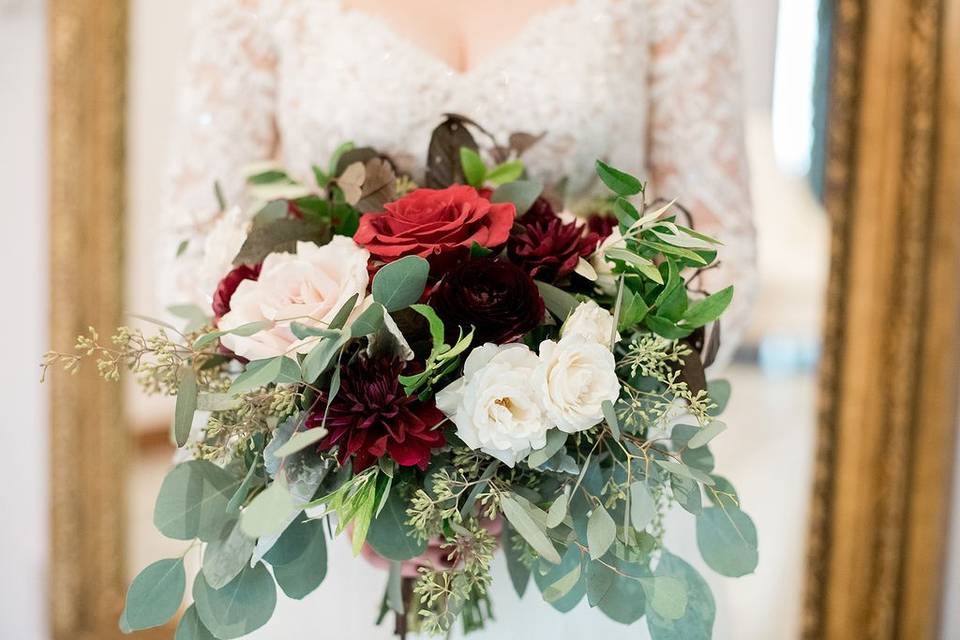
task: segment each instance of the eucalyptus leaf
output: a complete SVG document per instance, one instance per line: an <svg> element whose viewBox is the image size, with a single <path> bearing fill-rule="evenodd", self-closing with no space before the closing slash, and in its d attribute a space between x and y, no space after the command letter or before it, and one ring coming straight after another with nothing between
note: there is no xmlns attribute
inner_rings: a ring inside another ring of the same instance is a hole
<svg viewBox="0 0 960 640"><path fill-rule="evenodd" d="M229 519L226 508L229 500L241 481L209 461L194 460L179 464L167 474L161 486L154 509L154 524L161 533L170 538L185 540L198 538L207 542L220 535L224 523Z"/></svg>
<svg viewBox="0 0 960 640"><path fill-rule="evenodd" d="M329 368L340 351L350 338L348 334L340 333L339 337L335 339L325 338L311 350L302 361L303 381L312 384Z"/></svg>
<svg viewBox="0 0 960 640"><path fill-rule="evenodd" d="M617 575L610 566L608 560L612 560L613 554L609 554L605 559L600 559L591 561L587 564L586 575L586 590L588 603L591 607L595 607L606 597L616 580Z"/></svg>
<svg viewBox="0 0 960 640"><path fill-rule="evenodd" d="M657 576L640 581L647 595L647 606L654 614L666 620L676 620L681 619L686 611L687 603L687 592L685 582L678 578L671 576Z"/></svg>
<svg viewBox="0 0 960 640"><path fill-rule="evenodd" d="M522 504L511 494L504 494L501 499L501 507L505 516L513 527L542 558L554 564L560 564L561 557L547 535L545 529L536 521Z"/></svg>
<svg viewBox="0 0 960 640"><path fill-rule="evenodd" d="M547 513L546 526L551 529L555 528L560 525L567 516L568 504L568 493L564 492L557 497L551 505Z"/></svg>
<svg viewBox="0 0 960 640"><path fill-rule="evenodd" d="M128 629L135 631L163 625L175 615L182 601L186 585L185 569L182 558L161 560L151 564L136 576L128 589L123 619Z"/></svg>
<svg viewBox="0 0 960 640"><path fill-rule="evenodd" d="M327 552L322 520L316 519L303 522L295 522L285 531L278 544L283 544L284 538L290 530L295 528L305 537L306 543L299 554L290 562L273 564L273 572L277 583L289 598L302 599L314 591L323 581L327 573Z"/></svg>
<svg viewBox="0 0 960 640"><path fill-rule="evenodd" d="M387 311L397 311L416 303L423 294L429 273L429 263L422 258L415 256L407 256L383 266L374 277L372 288L374 300L384 306Z"/></svg>
<svg viewBox="0 0 960 640"><path fill-rule="evenodd" d="M699 484L695 480L685 477L677 475L670 475L670 481L672 492L674 497L684 510L694 515L698 515L702 513L702 495Z"/></svg>
<svg viewBox="0 0 960 640"><path fill-rule="evenodd" d="M271 328L274 324L272 321L264 320L244 324L229 330L219 330L204 334L196 339L192 345L195 350L199 350L215 342L221 337L225 335L234 335L244 337L248 337L267 329Z"/></svg>
<svg viewBox="0 0 960 640"><path fill-rule="evenodd" d="M254 539L278 533L288 524L290 516L299 511L281 475L278 479L271 484L263 491L255 497L251 503L241 513L240 524L244 533Z"/></svg>
<svg viewBox="0 0 960 640"><path fill-rule="evenodd" d="M264 625L271 617L276 605L276 586L273 578L261 562L252 567L246 567L232 582L217 591L207 584L202 571L198 574L193 587L193 593L196 609L203 624L220 640L231 640L248 634Z"/></svg>
<svg viewBox="0 0 960 640"><path fill-rule="evenodd" d="M601 407L606 423L614 437L617 441L621 439L621 434L619 422L613 403L608 400L604 400L601 405Z"/></svg>
<svg viewBox="0 0 960 640"><path fill-rule="evenodd" d="M752 573L756 569L758 562L757 537L755 526L749 516L736 507L708 507L697 517L697 540L699 549L707 565L722 575L730 577L738 577Z"/></svg>
<svg viewBox="0 0 960 640"><path fill-rule="evenodd" d="M685 584L687 596L687 603L682 617L675 620L664 618L651 607L648 612L648 626L652 640L711 640L716 610L714 599L708 585L694 568L668 551L663 550L654 576L676 578Z"/></svg>
<svg viewBox="0 0 960 640"><path fill-rule="evenodd" d="M184 614L181 618L177 626L174 640L217 640L201 621L195 607L192 603L186 610Z"/></svg>
<svg viewBox="0 0 960 640"><path fill-rule="evenodd" d="M283 458L287 456L300 451L316 443L327 435L327 431L322 428L313 428L293 434L291 438L282 446L271 453L275 458Z"/></svg>
<svg viewBox="0 0 960 640"><path fill-rule="evenodd" d="M643 531L650 524L657 512L657 507L645 481L635 481L630 486L630 521L633 528L637 531Z"/></svg>
<svg viewBox="0 0 960 640"><path fill-rule="evenodd" d="M724 411L729 401L732 391L731 384L726 380L713 380L708 383L708 396L716 406L709 412L711 416L718 416Z"/></svg>
<svg viewBox="0 0 960 640"><path fill-rule="evenodd" d="M519 549L514 546L512 536L513 530L508 524L505 528L503 538L504 542L503 547L507 565L508 572L511 582L518 597L523 597L529 582L531 571L529 566L521 560L522 550L527 547L521 544Z"/></svg>
<svg viewBox="0 0 960 640"><path fill-rule="evenodd" d="M596 560L604 555L616 539L617 528L613 519L602 505L597 505L590 515L587 526L587 533L588 545L591 559Z"/></svg>
<svg viewBox="0 0 960 640"><path fill-rule="evenodd" d="M570 545L557 565L545 564L541 561L541 569L533 571L534 580L544 597L551 596L551 600L546 600L553 608L561 612L567 612L573 609L583 598L586 593L586 580L582 570L583 557L579 548L575 545ZM573 575L577 577L575 584L562 594L557 593L558 588L551 592L551 588L564 578Z"/></svg>
<svg viewBox="0 0 960 640"><path fill-rule="evenodd" d="M239 525L239 521L235 520L226 524L219 538L210 541L204 550L202 568L206 581L212 588L217 589L224 587L230 582L247 566L255 546L255 540L244 534Z"/></svg>
<svg viewBox="0 0 960 640"><path fill-rule="evenodd" d="M540 449L532 451L527 458L527 463L530 468L536 468L541 466L555 454L563 448L567 440L568 434L558 429L552 429L547 432L545 446Z"/></svg>
<svg viewBox="0 0 960 640"><path fill-rule="evenodd" d="M537 181L517 180L503 185L496 189L490 198L491 202L498 203L510 203L514 204L517 218L524 215L531 207L543 191L543 185Z"/></svg>
<svg viewBox="0 0 960 640"><path fill-rule="evenodd" d="M187 442L190 432L194 414L197 408L198 398L198 388L196 375L192 368L187 368L180 380L177 393L174 424L174 439L178 447L183 447Z"/></svg>
<svg viewBox="0 0 960 640"><path fill-rule="evenodd" d="M240 395L267 385L275 381L283 369L283 355L272 358L253 361L247 364L245 371L235 379L228 391L231 395Z"/></svg>
<svg viewBox="0 0 960 640"><path fill-rule="evenodd" d="M675 475L697 481L707 485L713 485L714 481L710 476L703 472L683 464L671 461L656 460L656 463L665 470Z"/></svg>
<svg viewBox="0 0 960 640"><path fill-rule="evenodd" d="M384 325L384 319L385 309L380 303L373 303L366 309L351 323L350 332L352 337L360 337L377 333Z"/></svg>
<svg viewBox="0 0 960 640"><path fill-rule="evenodd" d="M707 444L714 438L721 433L726 430L726 423L714 420L705 427L698 431L687 443L687 447L691 449L695 449L703 446Z"/></svg>
<svg viewBox="0 0 960 640"><path fill-rule="evenodd" d="M651 576L650 571L646 564L639 562L634 562L610 553L607 559L616 571L612 578L612 584L597 604L598 608L610 619L625 625L632 624L641 618L646 613L646 593L640 580Z"/></svg>
<svg viewBox="0 0 960 640"><path fill-rule="evenodd" d="M547 309L559 320L564 321L573 311L579 305L579 301L572 295L550 284L539 281L535 281L541 296Z"/></svg>
<svg viewBox="0 0 960 640"><path fill-rule="evenodd" d="M570 571L544 589L542 593L543 598L546 602L551 603L558 601L572 591L575 586L579 583L581 576L581 566L578 562Z"/></svg>
<svg viewBox="0 0 960 640"><path fill-rule="evenodd" d="M406 513L410 503L396 490L390 492L384 505L378 516L372 520L366 538L367 543L380 555L389 560L396 561L405 561L410 560L426 552L426 541L418 537L413 527L407 523L409 518Z"/></svg>

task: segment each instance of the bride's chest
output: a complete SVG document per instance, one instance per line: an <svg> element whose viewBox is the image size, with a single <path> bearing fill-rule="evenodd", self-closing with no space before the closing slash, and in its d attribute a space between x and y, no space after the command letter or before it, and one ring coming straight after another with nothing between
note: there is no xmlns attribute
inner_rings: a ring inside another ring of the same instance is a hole
<svg viewBox="0 0 960 640"><path fill-rule="evenodd" d="M548 134L526 157L531 169L546 179L589 174L595 158L602 157L641 169L647 106L645 91L648 53L641 17L627 10L640 4L632 0L580 0L532 18L515 36L464 72L455 71L447 63L397 34L383 21L359 12L342 10L335 2L293 1L286 4L273 33L278 54L277 119L284 162L298 171L324 159L343 140L373 146L395 154L412 154L422 161L430 132L446 111L470 116L502 140L515 130Z"/></svg>

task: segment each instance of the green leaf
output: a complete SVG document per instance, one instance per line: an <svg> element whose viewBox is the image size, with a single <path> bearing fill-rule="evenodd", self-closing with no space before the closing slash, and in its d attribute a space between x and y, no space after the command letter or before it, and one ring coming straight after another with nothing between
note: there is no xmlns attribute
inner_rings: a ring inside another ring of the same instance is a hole
<svg viewBox="0 0 960 640"><path fill-rule="evenodd" d="M692 469L686 465L677 462L660 460L659 459L654 461L665 470L675 475L698 481L704 484L713 486L714 482L708 475L696 469Z"/></svg>
<svg viewBox="0 0 960 640"><path fill-rule="evenodd" d="M154 524L161 533L170 538L183 540L200 539L208 542L220 535L224 523L229 519L226 512L227 503L241 481L209 461L194 460L182 463L170 471L163 481L154 509Z"/></svg>
<svg viewBox="0 0 960 640"><path fill-rule="evenodd" d="M621 558L611 553L607 559L619 573L613 575L612 584L596 606L607 616L614 621L627 625L632 624L642 617L646 610L646 593L640 580L651 576L650 571L647 565Z"/></svg>
<svg viewBox="0 0 960 640"><path fill-rule="evenodd" d="M426 552L426 541L418 537L413 527L407 524L409 502L402 496L398 490L390 491L385 504L377 517L371 521L366 538L367 543L380 555L389 560L402 562L412 559Z"/></svg>
<svg viewBox="0 0 960 640"><path fill-rule="evenodd" d="M194 415L197 408L198 398L198 388L196 375L192 368L187 368L185 372L180 379L176 401L174 425L174 439L178 447L183 447L188 440Z"/></svg>
<svg viewBox="0 0 960 640"><path fill-rule="evenodd" d="M312 327L299 322L293 322L290 326L291 331L297 339L304 340L311 337L335 338L341 334L337 330L324 327Z"/></svg>
<svg viewBox="0 0 960 640"><path fill-rule="evenodd" d="M186 610L178 624L175 634L175 640L217 640L201 621L195 607L192 603Z"/></svg>
<svg viewBox="0 0 960 640"><path fill-rule="evenodd" d="M729 480L722 476L714 475L712 477L716 484L712 489L706 491L708 497L713 504L718 507L722 507L731 506L735 508L739 508L739 497L735 488Z"/></svg>
<svg viewBox="0 0 960 640"><path fill-rule="evenodd" d="M579 301L572 295L550 284L539 281L535 281L541 296L547 309L556 317L563 322L573 311L579 305Z"/></svg>
<svg viewBox="0 0 960 640"><path fill-rule="evenodd" d="M591 607L595 607L607 596L615 581L617 574L610 568L604 559L587 562L586 579L586 587L588 603Z"/></svg>
<svg viewBox="0 0 960 640"><path fill-rule="evenodd" d="M136 576L128 589L123 617L127 627L132 631L156 627L164 624L175 615L182 601L186 585L185 569L182 558L159 560L147 567Z"/></svg>
<svg viewBox="0 0 960 640"><path fill-rule="evenodd" d="M522 598L528 585L531 571L530 567L521 560L522 549L526 548L524 544L520 549L514 548L512 541L512 535L513 529L507 526L504 532L503 538L504 542L503 547L505 555L509 577L517 595Z"/></svg>
<svg viewBox="0 0 960 640"><path fill-rule="evenodd" d="M289 521L290 517L299 510L287 488L285 480L281 474L242 511L240 521L243 532L254 539L279 533Z"/></svg>
<svg viewBox="0 0 960 640"><path fill-rule="evenodd" d="M235 335L243 337L248 337L272 327L274 323L271 321L263 320L244 324L230 330L220 330L207 333L197 338L193 344L193 349L199 350L215 342L221 337L225 335Z"/></svg>
<svg viewBox="0 0 960 640"><path fill-rule="evenodd" d="M647 596L647 606L654 614L666 620L677 620L682 618L686 610L687 604L687 592L685 583L676 577L668 576L655 576L657 577L641 580Z"/></svg>
<svg viewBox="0 0 960 640"><path fill-rule="evenodd" d="M574 587L579 583L581 575L581 566L578 562L570 571L551 584L545 589L542 592L543 599L549 603L556 602L571 592Z"/></svg>
<svg viewBox="0 0 960 640"><path fill-rule="evenodd" d="M671 488L674 497L684 510L694 515L700 515L702 512L702 495L700 486L695 480L677 475L670 475L670 482Z"/></svg>
<svg viewBox="0 0 960 640"><path fill-rule="evenodd" d="M197 410L215 412L232 410L238 408L242 405L242 399L236 397L226 393L199 393L197 401Z"/></svg>
<svg viewBox="0 0 960 640"><path fill-rule="evenodd" d="M238 513L255 481L258 463L260 458L258 454L251 463L241 483L228 502L226 509L228 513L233 514Z"/></svg>
<svg viewBox="0 0 960 640"><path fill-rule="evenodd" d="M730 399L732 390L731 385L728 380L713 380L708 383L708 397L712 400L716 407L709 412L711 416L715 417L721 414L725 409Z"/></svg>
<svg viewBox="0 0 960 640"><path fill-rule="evenodd" d="M486 181L496 186L499 186L519 180L522 176L524 171L524 163L520 160L512 160L501 164L490 170L486 177Z"/></svg>
<svg viewBox="0 0 960 640"><path fill-rule="evenodd" d="M490 199L494 203L510 203L514 204L517 218L524 215L531 207L543 191L543 185L535 181L517 180L503 185L495 190Z"/></svg>
<svg viewBox="0 0 960 640"><path fill-rule="evenodd" d="M378 332L384 325L384 319L385 309L380 303L373 303L358 316L353 322L350 327L350 333L352 337L356 338L373 334Z"/></svg>
<svg viewBox="0 0 960 640"><path fill-rule="evenodd" d="M568 493L564 492L557 497L551 505L547 513L546 526L551 529L555 528L561 524L567 515L568 507Z"/></svg>
<svg viewBox="0 0 960 640"><path fill-rule="evenodd" d="M599 176L606 186L618 195L626 197L632 196L641 193L644 188L643 183L638 179L624 172L614 168L599 160L596 161L596 169Z"/></svg>
<svg viewBox="0 0 960 640"><path fill-rule="evenodd" d="M333 339L325 338L310 351L302 362L303 378L305 382L312 384L329 368L344 346L349 341L350 336L341 332L339 338Z"/></svg>
<svg viewBox="0 0 960 640"><path fill-rule="evenodd" d="M234 381L227 392L232 395L240 395L267 385L275 381L280 375L283 369L283 363L284 355L271 358L253 361L248 363L245 370Z"/></svg>
<svg viewBox="0 0 960 640"><path fill-rule="evenodd" d="M730 577L738 577L752 573L756 569L758 562L757 538L755 526L749 516L736 507L708 507L697 517L697 540L699 549L707 565L722 575Z"/></svg>
<svg viewBox="0 0 960 640"><path fill-rule="evenodd" d="M689 307L683 317L684 325L691 328L698 328L707 325L720 317L732 301L734 290L734 286L729 286L721 291L711 295L695 303Z"/></svg>
<svg viewBox="0 0 960 640"><path fill-rule="evenodd" d="M681 618L674 620L666 619L650 606L647 623L652 640L711 640L716 610L714 599L707 584L694 568L679 558L664 549L654 576L675 578L685 584L687 596L687 605Z"/></svg>
<svg viewBox="0 0 960 640"><path fill-rule="evenodd" d="M235 520L225 525L223 531L218 539L211 540L204 550L202 568L207 583L214 589L222 588L230 582L247 566L256 544L255 540L244 534L239 525L239 521Z"/></svg>
<svg viewBox="0 0 960 640"><path fill-rule="evenodd" d="M430 306L421 304L415 304L410 306L410 308L425 318L428 322L434 350L438 352L444 343L445 330L443 322L436 313Z"/></svg>
<svg viewBox="0 0 960 640"><path fill-rule="evenodd" d="M680 327L670 320L654 315L647 315L644 320L645 325L655 333L668 339L673 340L678 340L689 336L694 330L688 327Z"/></svg>
<svg viewBox="0 0 960 640"><path fill-rule="evenodd" d="M617 218L622 230L625 231L632 229L641 218L641 214L633 204L623 197L617 197L614 203L614 213Z"/></svg>
<svg viewBox="0 0 960 640"><path fill-rule="evenodd" d="M726 430L726 424L715 420L700 430L690 438L686 446L691 449L696 449L705 445L721 433Z"/></svg>
<svg viewBox="0 0 960 640"><path fill-rule="evenodd" d="M534 469L541 466L562 448L563 448L567 440L568 434L558 429L550 429L546 435L546 445L540 449L532 451L527 458L527 463L530 468Z"/></svg>
<svg viewBox="0 0 960 640"><path fill-rule="evenodd" d="M514 528L541 557L554 564L560 564L561 558L544 530L531 516L523 505L511 494L504 494L501 499L501 508L505 516Z"/></svg>
<svg viewBox="0 0 960 640"><path fill-rule="evenodd" d="M247 179L248 184L255 185L261 185L277 183L277 182L288 183L292 181L288 174L281 170L268 170L249 176Z"/></svg>
<svg viewBox="0 0 960 640"><path fill-rule="evenodd" d="M463 172L468 184L477 188L483 187L487 172L486 166L479 154L474 150L468 147L460 147L460 160Z"/></svg>
<svg viewBox="0 0 960 640"><path fill-rule="evenodd" d="M415 256L407 256L385 265L379 270L373 280L372 291L374 300L380 303L389 311L397 311L416 303L423 294L429 273L429 263L422 258Z"/></svg>
<svg viewBox="0 0 960 640"><path fill-rule="evenodd" d="M400 615L403 615L405 611L402 584L402 566L400 562L392 561L390 564L386 592L386 604L391 610Z"/></svg>
<svg viewBox="0 0 960 640"><path fill-rule="evenodd" d="M575 545L570 545L557 566L545 565L541 562L539 569L533 571L534 580L546 600L547 594L553 597L546 601L555 609L561 612L567 612L574 608L586 593L586 582L582 570L582 557L580 549ZM563 595L551 591L551 587L573 573L577 576L576 583ZM576 575L575 570L581 572Z"/></svg>
<svg viewBox="0 0 960 640"><path fill-rule="evenodd" d="M289 562L273 565L273 572L277 583L289 598L302 599L314 591L324 581L327 571L327 551L322 519L301 522L293 522L284 534L295 528L301 531L306 543L299 554ZM278 543L283 542L283 535Z"/></svg>
<svg viewBox="0 0 960 640"><path fill-rule="evenodd" d="M296 433L282 446L273 452L273 456L277 458L282 458L302 450L316 443L327 435L327 431L322 428L314 428Z"/></svg>
<svg viewBox="0 0 960 640"><path fill-rule="evenodd" d="M616 440L621 440L621 434L618 417L617 416L612 402L608 400L604 400L601 405L602 412L606 422L611 432Z"/></svg>
<svg viewBox="0 0 960 640"><path fill-rule="evenodd" d="M650 524L657 512L657 506L650 493L649 489L644 481L635 481L630 486L630 518L633 528L637 531L643 531Z"/></svg>
<svg viewBox="0 0 960 640"><path fill-rule="evenodd" d="M266 624L272 615L276 604L276 586L269 572L261 562L254 567L247 567L235 579L222 589L215 590L207 584L202 571L198 574L193 587L193 594L197 612L204 625L220 640L231 640L250 633Z"/></svg>
<svg viewBox="0 0 960 640"><path fill-rule="evenodd" d="M587 538L591 559L596 560L604 555L616 539L617 528L613 519L602 505L597 505L593 510L589 518L587 528Z"/></svg>
<svg viewBox="0 0 960 640"><path fill-rule="evenodd" d="M328 328L332 330L342 329L345 325L354 309L359 299L359 293L355 293L340 307L330 322Z"/></svg>

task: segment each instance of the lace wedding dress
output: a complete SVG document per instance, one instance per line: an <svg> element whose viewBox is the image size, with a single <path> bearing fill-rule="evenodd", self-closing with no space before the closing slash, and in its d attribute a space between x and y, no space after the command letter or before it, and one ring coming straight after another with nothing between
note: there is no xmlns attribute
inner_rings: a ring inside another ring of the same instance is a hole
<svg viewBox="0 0 960 640"><path fill-rule="evenodd" d="M739 97L741 89L732 14L726 0L574 0L528 19L520 32L490 55L462 73L400 36L383 19L343 7L341 0L200 0L178 108L163 218L169 225L170 242L164 250L171 258L182 239L190 240L184 254L169 263L167 301L208 303L212 291L198 290L195 275L203 258L203 238L218 218L212 186L218 180L229 202L241 199L243 167L270 158L305 180L344 140L423 160L431 131L446 111L469 115L502 140L514 130L548 134L523 157L532 174L546 182L567 176L573 191L582 195L601 188L593 177L597 157L650 180L655 195L677 199L693 212L697 228L723 239L722 268L708 274L710 290L734 282L738 291L723 334L727 352L744 324L754 286L754 234L751 220ZM276 619L257 638L285 637L305 623L370 638L371 592L382 588L383 576L357 562L337 562L337 586L328 580L288 624ZM532 593L518 604L500 570L493 590L499 623L480 637L514 638L532 630L534 637L573 638L601 629L610 637L638 637L638 629L628 631L589 611L553 617ZM523 609L539 611L534 626ZM337 607L355 612L344 617Z"/></svg>

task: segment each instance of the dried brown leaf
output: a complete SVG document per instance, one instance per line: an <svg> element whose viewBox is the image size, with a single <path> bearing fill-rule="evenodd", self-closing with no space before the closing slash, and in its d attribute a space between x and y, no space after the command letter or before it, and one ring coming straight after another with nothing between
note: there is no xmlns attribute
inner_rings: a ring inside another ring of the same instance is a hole
<svg viewBox="0 0 960 640"><path fill-rule="evenodd" d="M367 161L364 170L365 176L362 186L361 194L356 203L353 203L362 214L371 211L380 211L386 203L392 200L396 192L396 174L390 163L382 158L374 158Z"/></svg>

